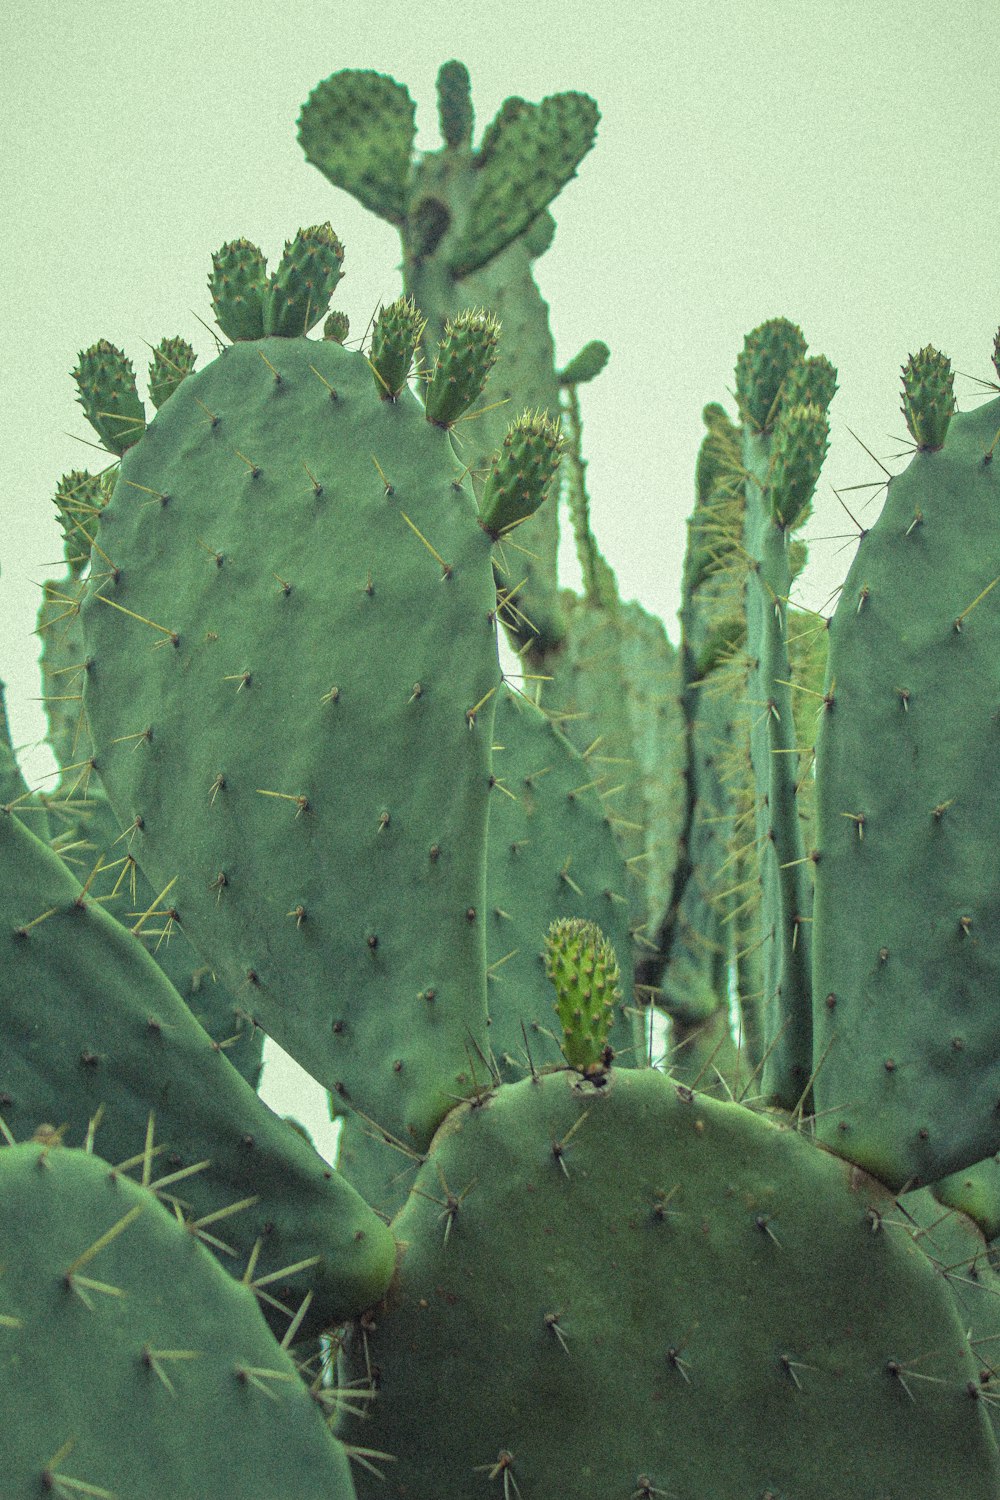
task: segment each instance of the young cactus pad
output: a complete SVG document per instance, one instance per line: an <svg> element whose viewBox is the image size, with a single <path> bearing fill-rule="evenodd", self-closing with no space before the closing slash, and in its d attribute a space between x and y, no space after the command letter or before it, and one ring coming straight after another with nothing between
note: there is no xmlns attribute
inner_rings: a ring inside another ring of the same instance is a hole
<svg viewBox="0 0 1000 1500"><path fill-rule="evenodd" d="M546 940L546 971L556 990L556 1009L562 1029L561 1047L567 1064L587 1076L602 1074L608 1061L608 1041L621 993L618 987L619 971L615 953L596 924L582 919L558 919L551 924Z"/></svg>
<svg viewBox="0 0 1000 1500"><path fill-rule="evenodd" d="M85 696L105 785L122 826L134 829L131 850L159 891L177 877L170 896L190 937L262 1027L324 1084L419 1150L456 1095L469 1091L468 1050L485 1032L485 849L494 696L500 681L490 543L447 431L430 423L412 391L382 401L366 357L329 340L282 338L237 343L183 382L129 455L99 529L100 557L82 611L90 661Z"/></svg>

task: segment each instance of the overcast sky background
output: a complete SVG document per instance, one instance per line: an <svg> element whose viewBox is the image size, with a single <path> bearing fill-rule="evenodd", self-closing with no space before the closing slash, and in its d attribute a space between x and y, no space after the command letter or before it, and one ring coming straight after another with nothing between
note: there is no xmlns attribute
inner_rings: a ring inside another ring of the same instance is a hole
<svg viewBox="0 0 1000 1500"><path fill-rule="evenodd" d="M662 615L674 640L681 566L704 403L730 399L733 366L745 333L768 317L787 315L840 370L829 457L807 537L814 539L800 600L823 609L848 567L852 526L833 492L881 477L852 432L895 470L907 437L899 409L899 369L909 353L930 341L979 381L997 379L989 358L1000 315L996 84L1000 31L999 0L876 2L872 0L629 0L616 7L597 0L379 0L173 0L8 0L0 28L6 67L0 105L4 147L0 378L4 467L0 497L0 673L27 775L36 782L46 771L34 625L39 585L62 553L50 495L64 470L103 464L68 376L79 351L104 336L127 350L143 381L149 350L164 334L183 333L205 362L214 353L206 281L211 252L229 238L248 236L274 260L297 227L330 219L348 251L337 299L359 331L377 304L401 291L399 236L308 166L295 137L298 108L319 80L344 67L377 69L406 84L417 103L418 148L438 149L435 72L451 56L470 67L478 136L509 94L533 100L570 88L592 94L602 111L597 144L554 206L559 232L536 268L562 363L593 337L611 345L611 365L582 395L594 527L624 593ZM277 1106L321 1121L323 1108L279 1084ZM878 514L875 488L843 495L862 525ZM978 405L984 388L960 376L959 407Z"/></svg>

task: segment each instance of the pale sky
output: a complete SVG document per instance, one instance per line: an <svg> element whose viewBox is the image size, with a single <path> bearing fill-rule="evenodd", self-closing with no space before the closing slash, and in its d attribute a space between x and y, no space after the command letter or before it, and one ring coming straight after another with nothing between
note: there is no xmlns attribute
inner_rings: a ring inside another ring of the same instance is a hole
<svg viewBox="0 0 1000 1500"><path fill-rule="evenodd" d="M624 594L662 615L675 641L680 568L704 403L720 399L734 416L732 370L745 333L768 317L789 316L840 370L830 452L807 537L816 538L800 601L822 609L848 568L852 527L833 489L865 526L877 515L876 489L845 491L882 476L860 443L898 470L907 435L899 410L899 369L909 353L930 342L952 357L961 409L979 402L1000 318L995 59L1000 53L999 0L874 5L868 0L714 0L709 8L692 0L507 0L493 7L462 0L176 0L8 0L2 20L5 274L0 290L3 474L0 496L0 674L28 778L40 779L51 763L32 747L43 733L33 627L40 582L61 554L50 495L64 470L102 464L68 376L79 351L103 336L125 348L143 379L150 344L181 332L207 362L213 351L206 280L212 251L231 237L250 237L274 260L298 226L330 220L348 250L338 299L356 330L401 289L398 235L306 164L294 130L299 107L318 80L343 67L379 69L406 84L417 103L418 147L438 148L434 81L439 63L456 56L471 70L478 136L507 95L535 100L569 88L592 94L602 111L597 144L554 205L559 232L535 271L548 303L560 363L594 337L611 345L612 363L582 397L594 527Z"/></svg>

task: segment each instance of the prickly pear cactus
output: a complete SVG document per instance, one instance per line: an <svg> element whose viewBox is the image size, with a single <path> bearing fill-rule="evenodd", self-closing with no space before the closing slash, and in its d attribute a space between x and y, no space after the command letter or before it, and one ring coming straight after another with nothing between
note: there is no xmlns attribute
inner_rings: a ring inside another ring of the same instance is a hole
<svg viewBox="0 0 1000 1500"><path fill-rule="evenodd" d="M676 647L663 624L621 593L591 527L579 390L610 357L598 339L557 370L546 308L530 271L554 232L548 207L593 144L597 107L583 94L507 100L476 146L468 72L450 61L437 77L442 150L415 155L413 100L387 76L347 68L320 85L303 109L299 134L310 161L402 233L404 295L359 320L328 309L345 250L329 223L293 235L274 269L250 241L235 238L213 255L208 290L225 345L202 370L179 334L154 347L143 401L128 356L106 338L80 353L74 372L80 403L110 461L58 482L66 571L44 587L42 670L58 786L44 795L23 783L0 698L0 1407L10 1415L3 1496L398 1497L613 1500L998 1499L1000 1166L995 758L999 400L958 414L949 361L928 344L903 367L902 409L915 449L861 543L831 622L799 606L803 525L826 450L837 373L784 317L754 328L736 362L737 419L706 405ZM266 1031L322 1082L341 1126L339 1171L316 1155L303 1127L274 1117L252 1090ZM561 488L578 550L583 592L558 588L556 504ZM521 654L517 692L500 671L499 627Z"/></svg>

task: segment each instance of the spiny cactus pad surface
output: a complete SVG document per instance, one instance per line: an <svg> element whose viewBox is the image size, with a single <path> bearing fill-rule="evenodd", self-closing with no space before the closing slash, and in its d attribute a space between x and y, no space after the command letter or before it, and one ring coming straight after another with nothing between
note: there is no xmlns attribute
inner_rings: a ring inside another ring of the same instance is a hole
<svg viewBox="0 0 1000 1500"><path fill-rule="evenodd" d="M504 1087L490 1100L457 1109L439 1132L394 1230L405 1249L384 1308L355 1333L347 1375L361 1386L377 1370L368 1419L347 1422L343 1435L395 1456L390 1479L400 1492L457 1500L502 1493L489 1479L508 1471L522 1500L591 1500L647 1493L732 1500L769 1494L840 1500L847 1494L879 1495L887 1500L986 1500L997 1492L998 1456L985 1406L969 1394L979 1369L947 1284L910 1234L888 1191L777 1122L679 1089L656 1070L616 1071L601 1089L564 1070ZM359 1473L359 1497L381 1494L380 1484Z"/></svg>
<svg viewBox="0 0 1000 1500"><path fill-rule="evenodd" d="M181 924L251 1015L315 1076L412 1144L424 1146L456 1093L467 1091L469 1038L482 1039L486 1022L483 908L492 721L499 682L490 545L447 433L429 423L411 391L382 402L365 357L330 341L278 339L237 344L183 382L124 467L101 521L101 546L115 567L97 566L82 611L91 661L86 696L101 774L122 826L134 828L133 853L158 890L171 882ZM135 732L152 729L137 753Z"/></svg>
<svg viewBox="0 0 1000 1500"><path fill-rule="evenodd" d="M0 1189L5 1219L0 1280L0 1394L4 1415L4 1495L10 1500L33 1500L42 1494L97 1500L201 1500L235 1494L242 1500L286 1500L291 1472L298 1500L355 1500L347 1456L331 1437L292 1360L268 1331L249 1288L232 1279L147 1188L131 1182L97 1156L59 1146L33 1142L0 1148Z"/></svg>
<svg viewBox="0 0 1000 1500"><path fill-rule="evenodd" d="M365 1307L386 1285L395 1260L392 1237L366 1204L255 1095L196 1021L137 939L88 896L55 854L7 812L0 812L0 1118L17 1139L26 1139L45 1121L64 1128L68 1144L80 1144L94 1128L99 1149L117 1162L132 1161L192 1223L198 1222L237 1276L253 1260L257 1277L277 1276L268 1286L282 1333L289 1319L277 1305L313 1290L312 1321L328 1321Z"/></svg>

